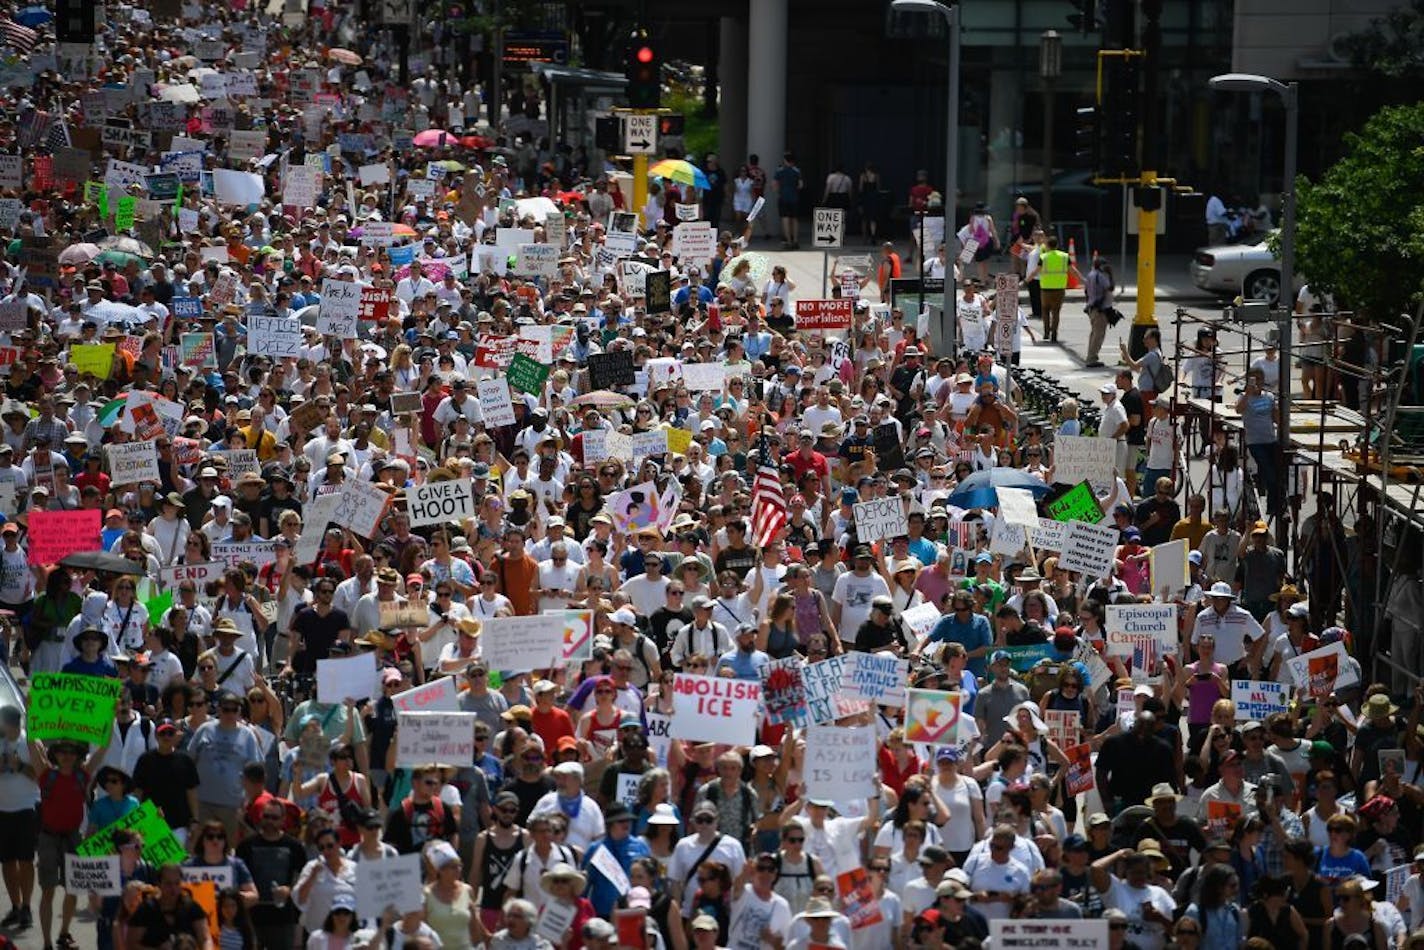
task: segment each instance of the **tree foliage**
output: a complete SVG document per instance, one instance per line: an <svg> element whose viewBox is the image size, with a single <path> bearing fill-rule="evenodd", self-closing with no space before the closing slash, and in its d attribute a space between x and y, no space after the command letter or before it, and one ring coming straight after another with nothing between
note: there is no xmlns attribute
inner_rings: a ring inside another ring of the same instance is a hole
<svg viewBox="0 0 1424 950"><path fill-rule="evenodd" d="M1424 295L1424 175L1424 102L1415 105L1386 107L1369 119L1361 131L1345 136L1346 154L1315 183L1302 177L1297 183L1298 201L1296 267L1313 288L1333 293L1339 305L1378 318L1413 310Z"/></svg>
<svg viewBox="0 0 1424 950"><path fill-rule="evenodd" d="M1345 36L1342 41L1345 52L1356 67L1396 79L1424 79L1424 0L1412 0L1393 9L1383 17L1374 19L1368 28Z"/></svg>

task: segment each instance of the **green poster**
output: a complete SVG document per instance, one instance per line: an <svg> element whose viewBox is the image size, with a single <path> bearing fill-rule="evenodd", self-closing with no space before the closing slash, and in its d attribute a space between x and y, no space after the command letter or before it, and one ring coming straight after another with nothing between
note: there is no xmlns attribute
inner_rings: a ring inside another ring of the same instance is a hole
<svg viewBox="0 0 1424 950"><path fill-rule="evenodd" d="M66 739L86 743L101 744L107 742L111 735L117 702L123 686L120 680L78 674L62 674L36 673L33 678L28 703L28 734L31 739L46 740Z"/></svg>
<svg viewBox="0 0 1424 950"><path fill-rule="evenodd" d="M515 389L531 395L540 395L551 368L523 354L516 354L513 359L507 372L508 383Z"/></svg>
<svg viewBox="0 0 1424 950"><path fill-rule="evenodd" d="M166 820L159 814L152 800L144 802L136 809L82 841L75 852L81 856L94 857L116 853L111 833L117 830L130 829L141 835L143 843L142 857L156 868L169 863L181 863L188 855L182 845L178 842Z"/></svg>
<svg viewBox="0 0 1424 950"><path fill-rule="evenodd" d="M994 647L995 652L1002 651L1009 654L1011 667L1016 672L1025 672L1031 669L1040 661L1046 659L1051 659L1054 653L1051 643L1014 646Z"/></svg>
<svg viewBox="0 0 1424 950"><path fill-rule="evenodd" d="M120 231L131 230L134 226L136 218L137 198L133 196L125 196L119 199L115 216L115 228Z"/></svg>
<svg viewBox="0 0 1424 950"><path fill-rule="evenodd" d="M1061 522L1079 521L1096 525L1102 520L1104 513L1093 492L1090 483L1085 480L1051 502L1046 503L1045 509L1050 519Z"/></svg>

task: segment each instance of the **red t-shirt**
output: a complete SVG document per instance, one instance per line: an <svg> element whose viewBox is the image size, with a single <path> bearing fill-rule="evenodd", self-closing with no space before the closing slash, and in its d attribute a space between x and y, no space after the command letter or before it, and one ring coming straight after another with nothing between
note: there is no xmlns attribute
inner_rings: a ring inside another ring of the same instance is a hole
<svg viewBox="0 0 1424 950"><path fill-rule="evenodd" d="M532 711L531 721L533 730L543 740L545 750L555 749L559 739L575 735L574 726L571 718L565 710L555 707L551 708L547 713L540 711L536 706Z"/></svg>
<svg viewBox="0 0 1424 950"><path fill-rule="evenodd" d="M798 484L808 471L813 472L821 479L828 477L828 465L824 455L813 450L809 457L805 456L799 449L786 454L783 458L783 462L791 466L795 472L796 480Z"/></svg>

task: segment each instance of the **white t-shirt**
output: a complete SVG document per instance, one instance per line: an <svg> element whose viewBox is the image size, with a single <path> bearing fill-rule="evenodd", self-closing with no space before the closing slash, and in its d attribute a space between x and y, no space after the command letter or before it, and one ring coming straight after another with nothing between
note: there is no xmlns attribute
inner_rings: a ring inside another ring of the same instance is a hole
<svg viewBox="0 0 1424 950"><path fill-rule="evenodd" d="M1142 904L1150 902L1159 913L1170 918L1176 909L1176 902L1166 890L1156 885L1148 885L1142 888L1134 888L1122 879L1113 877L1111 886L1104 897L1107 907L1122 910L1128 916L1128 939L1144 950L1162 950L1165 945L1165 928L1159 923L1144 921L1142 914Z"/></svg>
<svg viewBox="0 0 1424 950"><path fill-rule="evenodd" d="M1025 894L1030 890L1030 872L1025 866L1011 857L1004 863L997 863L985 853L970 856L964 868L970 878L970 889L976 892L989 892ZM987 919L1009 919L1012 906L1011 901L991 901L976 904Z"/></svg>
<svg viewBox="0 0 1424 950"><path fill-rule="evenodd" d="M0 762L5 762L6 766L0 774L0 812L27 812L32 810L40 799L39 787L34 780L8 768L8 758L12 755L17 757L22 767L32 762L25 731L21 730L17 739L0 738Z"/></svg>
<svg viewBox="0 0 1424 950"><path fill-rule="evenodd" d="M778 935L784 935L791 924L792 916L790 906L785 898L773 892L764 900L755 894L751 884L745 884L742 892L733 900L726 947L730 950L760 950L763 945L762 932L767 929Z"/></svg>
<svg viewBox="0 0 1424 950"><path fill-rule="evenodd" d="M666 591L671 581L664 575L654 580L642 574L631 578L623 583L619 590L629 596L636 612L641 616L647 617L664 605L666 600Z"/></svg>
<svg viewBox="0 0 1424 950"><path fill-rule="evenodd" d="M873 573L861 578L853 572L847 572L838 578L832 594L832 601L841 605L841 617L837 626L842 640L849 643L854 642L860 625L869 617L872 599L878 595L889 596L889 588L882 576Z"/></svg>

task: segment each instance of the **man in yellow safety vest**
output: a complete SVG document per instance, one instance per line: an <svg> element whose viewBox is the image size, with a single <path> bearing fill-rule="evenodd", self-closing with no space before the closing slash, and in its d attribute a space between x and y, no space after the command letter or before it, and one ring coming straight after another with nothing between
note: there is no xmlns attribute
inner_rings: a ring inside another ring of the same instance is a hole
<svg viewBox="0 0 1424 950"><path fill-rule="evenodd" d="M1081 283L1083 279L1069 255L1058 248L1057 236L1049 236L1039 253L1037 267L1027 275L1028 281L1036 278L1039 282L1044 326L1044 340L1056 342L1061 310L1068 285L1070 273L1076 276Z"/></svg>

